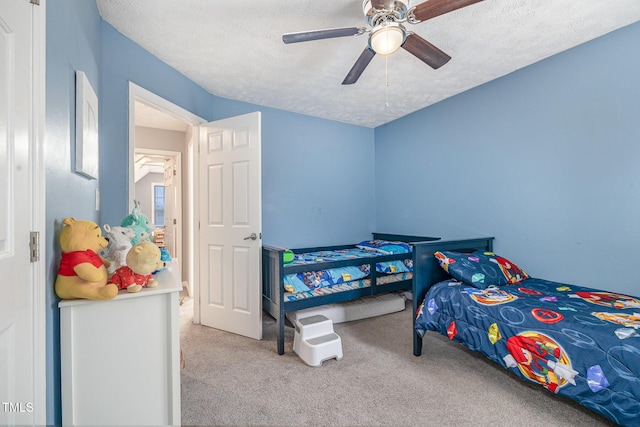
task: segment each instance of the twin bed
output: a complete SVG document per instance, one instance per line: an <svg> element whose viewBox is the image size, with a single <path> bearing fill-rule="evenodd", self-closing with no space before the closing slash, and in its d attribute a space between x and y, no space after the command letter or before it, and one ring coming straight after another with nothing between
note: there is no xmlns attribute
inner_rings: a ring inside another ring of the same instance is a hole
<svg viewBox="0 0 640 427"><path fill-rule="evenodd" d="M362 257L332 259L317 257L315 264L303 254L336 249L340 251L355 249L357 245L326 248L310 248L293 251L302 262L284 264L284 249L265 247L263 251L263 306L276 320L278 328L278 353L284 354L284 314L291 311L398 290L411 290L413 294L413 354L420 357L423 337L430 331L435 331L482 354L525 380L538 383L553 393L567 397L621 425L640 425L640 298L530 277L514 263L493 253L493 237L443 241L436 238L374 233L374 240L409 243L410 251L388 254L371 250ZM342 284L336 283L304 292L289 292L282 287L286 276L350 266L357 266L367 272L363 277ZM384 263L398 261L411 266L410 271L392 272L384 271Z"/></svg>
<svg viewBox="0 0 640 427"><path fill-rule="evenodd" d="M417 339L413 354L420 355L421 349L420 339L429 331L435 331L482 354L519 377L540 384L554 394L565 396L621 425L640 426L640 336L637 330L640 326L640 299L626 295L529 277L524 270L511 261L492 253L491 244L453 249L443 242L431 247L432 253L425 275L429 279L415 283L415 307L414 333Z"/></svg>
<svg viewBox="0 0 640 427"><path fill-rule="evenodd" d="M373 239L350 245L294 249L295 260L285 264L285 249L263 245L262 262L263 276L263 309L276 319L278 354L284 354L284 338L285 314L291 312L333 303L343 302L400 290L411 290L415 279L415 271L422 271L421 265L429 256L421 250L425 243L439 239L432 237L377 233L373 233Z"/></svg>

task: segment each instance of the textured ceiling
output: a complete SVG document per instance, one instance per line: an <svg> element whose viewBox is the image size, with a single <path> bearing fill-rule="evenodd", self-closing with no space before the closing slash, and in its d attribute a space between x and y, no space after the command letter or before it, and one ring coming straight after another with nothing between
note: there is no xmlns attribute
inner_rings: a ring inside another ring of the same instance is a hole
<svg viewBox="0 0 640 427"><path fill-rule="evenodd" d="M454 58L435 71L402 49L390 56L375 56L356 84L344 87L341 82L367 44L367 35L322 40L286 45L281 40L282 33L310 30L366 25L360 0L96 0L101 16L123 34L215 95L236 100L369 127L376 127L619 28L640 20L640 0L485 0L462 9L407 27ZM422 3L415 0L409 6Z"/></svg>

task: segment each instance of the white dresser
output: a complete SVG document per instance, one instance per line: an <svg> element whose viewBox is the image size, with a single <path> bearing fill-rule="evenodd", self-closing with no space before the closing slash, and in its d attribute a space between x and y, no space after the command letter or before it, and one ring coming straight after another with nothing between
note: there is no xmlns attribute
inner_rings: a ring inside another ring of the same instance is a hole
<svg viewBox="0 0 640 427"><path fill-rule="evenodd" d="M60 311L62 406L62 425L181 425L180 382L179 295L182 285L177 259L168 268L156 275L159 285L154 288L143 288L139 293L127 293L122 290L114 300L106 301L76 300L63 301L59 303Z"/></svg>

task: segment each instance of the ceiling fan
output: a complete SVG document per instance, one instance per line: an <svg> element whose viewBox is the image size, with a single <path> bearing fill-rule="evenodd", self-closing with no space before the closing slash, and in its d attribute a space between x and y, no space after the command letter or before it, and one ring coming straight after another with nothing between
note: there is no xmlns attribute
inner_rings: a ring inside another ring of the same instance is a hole
<svg viewBox="0 0 640 427"><path fill-rule="evenodd" d="M363 10L368 27L363 26L307 31L283 34L282 38L285 44L303 42L322 39L361 35L369 32L368 44L341 84L346 85L355 83L376 54L387 55L392 53L401 47L436 70L452 58L420 36L406 29L403 23L415 24L473 4L483 0L428 0L408 9L409 0L363 0Z"/></svg>

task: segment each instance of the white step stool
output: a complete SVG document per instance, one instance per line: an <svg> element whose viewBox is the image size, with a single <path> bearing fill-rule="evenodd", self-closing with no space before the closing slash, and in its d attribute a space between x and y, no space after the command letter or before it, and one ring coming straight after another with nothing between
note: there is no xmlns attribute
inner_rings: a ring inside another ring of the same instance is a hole
<svg viewBox="0 0 640 427"><path fill-rule="evenodd" d="M321 366L323 361L333 358L337 360L341 360L343 356L341 338L333 331L333 321L322 315L315 315L306 318L298 319L295 323L295 328L293 349L306 364L316 367Z"/></svg>

